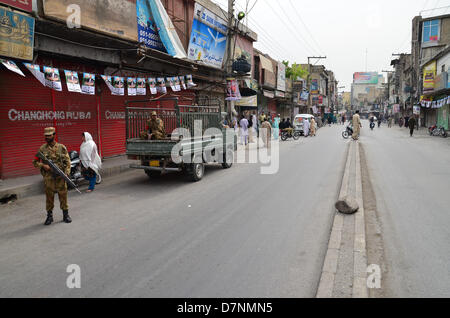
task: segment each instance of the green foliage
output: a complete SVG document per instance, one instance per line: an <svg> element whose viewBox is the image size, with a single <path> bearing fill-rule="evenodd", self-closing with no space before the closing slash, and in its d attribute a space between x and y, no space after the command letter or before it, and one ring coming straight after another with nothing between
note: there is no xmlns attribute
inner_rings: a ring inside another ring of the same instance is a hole
<svg viewBox="0 0 450 318"><path fill-rule="evenodd" d="M309 73L307 69L303 67L299 64L295 63L290 66L289 65L289 61L284 61L282 62L286 67L286 78L292 79L293 80L297 80L298 78L303 79L307 79Z"/></svg>

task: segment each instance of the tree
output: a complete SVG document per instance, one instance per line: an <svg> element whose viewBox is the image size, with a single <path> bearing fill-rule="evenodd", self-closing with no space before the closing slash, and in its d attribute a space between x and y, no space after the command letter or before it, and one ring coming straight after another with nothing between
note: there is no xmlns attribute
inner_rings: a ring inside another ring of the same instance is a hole
<svg viewBox="0 0 450 318"><path fill-rule="evenodd" d="M286 67L286 78L288 78L294 80L303 79L307 79L309 73L307 69L303 67L299 64L295 63L290 66L289 65L289 61L284 61L282 62Z"/></svg>

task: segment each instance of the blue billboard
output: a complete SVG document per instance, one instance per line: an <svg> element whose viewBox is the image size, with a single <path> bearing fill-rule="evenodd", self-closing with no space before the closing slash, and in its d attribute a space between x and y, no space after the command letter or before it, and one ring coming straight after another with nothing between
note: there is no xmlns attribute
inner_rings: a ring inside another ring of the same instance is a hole
<svg viewBox="0 0 450 318"><path fill-rule="evenodd" d="M226 22L196 3L194 11L194 16L192 29L188 51L188 58L192 60L198 61L210 66L218 68L222 68L227 42L227 31Z"/></svg>
<svg viewBox="0 0 450 318"><path fill-rule="evenodd" d="M153 17L150 5L148 0L137 0L136 3L137 16L138 34L138 42L143 43L146 47L167 53L167 52L159 36L158 28Z"/></svg>

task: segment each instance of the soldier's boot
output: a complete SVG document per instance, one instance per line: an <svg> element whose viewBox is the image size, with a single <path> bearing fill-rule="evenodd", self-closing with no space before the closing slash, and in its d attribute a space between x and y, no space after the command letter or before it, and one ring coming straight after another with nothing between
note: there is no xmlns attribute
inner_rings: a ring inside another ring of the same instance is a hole
<svg viewBox="0 0 450 318"><path fill-rule="evenodd" d="M72 223L72 219L71 219L67 210L65 211L63 211L63 221L66 223Z"/></svg>
<svg viewBox="0 0 450 318"><path fill-rule="evenodd" d="M52 224L54 220L53 219L53 215L52 211L48 211L47 214L47 218L44 224L45 225L47 226Z"/></svg>

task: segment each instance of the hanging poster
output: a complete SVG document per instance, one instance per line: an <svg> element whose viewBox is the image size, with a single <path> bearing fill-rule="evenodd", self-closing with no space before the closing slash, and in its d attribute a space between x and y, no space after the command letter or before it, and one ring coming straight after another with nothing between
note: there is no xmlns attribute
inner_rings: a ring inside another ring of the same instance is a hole
<svg viewBox="0 0 450 318"><path fill-rule="evenodd" d="M137 94L137 88L136 86L137 82L136 78L127 77L127 87L128 95L131 96L136 96Z"/></svg>
<svg viewBox="0 0 450 318"><path fill-rule="evenodd" d="M413 114L416 115L420 115L420 106L413 106Z"/></svg>
<svg viewBox="0 0 450 318"><path fill-rule="evenodd" d="M188 88L196 87L198 85L193 82L193 80L192 75L186 75L186 79Z"/></svg>
<svg viewBox="0 0 450 318"><path fill-rule="evenodd" d="M158 79L157 77L158 92L163 93L161 94L166 94L167 92L167 90L165 80L163 77L159 77Z"/></svg>
<svg viewBox="0 0 450 318"><path fill-rule="evenodd" d="M139 95L146 95L146 79L144 78L137 78L137 87L136 94Z"/></svg>
<svg viewBox="0 0 450 318"><path fill-rule="evenodd" d="M113 82L112 84L114 88L113 93L113 95L125 96L125 86L124 77L113 77Z"/></svg>
<svg viewBox="0 0 450 318"><path fill-rule="evenodd" d="M87 73L83 73L82 87L81 87L83 95L84 94L95 95L95 75L93 74Z"/></svg>
<svg viewBox="0 0 450 318"><path fill-rule="evenodd" d="M11 71L16 73L24 77L26 77L25 76L21 70L19 68L13 61L9 60L0 59L0 61L5 67Z"/></svg>
<svg viewBox="0 0 450 318"><path fill-rule="evenodd" d="M180 85L179 84L179 80L177 80L177 77L169 77L168 76L167 81L172 90L175 92L181 91ZM178 81L178 85L177 83Z"/></svg>
<svg viewBox="0 0 450 318"><path fill-rule="evenodd" d="M150 4L148 0L137 0L136 3L137 18L138 34L138 42L143 43L147 47L163 52L167 52L161 40L159 35L159 31L156 25L151 9Z"/></svg>
<svg viewBox="0 0 450 318"><path fill-rule="evenodd" d="M58 91L62 91L62 86L58 68L54 68L45 66L43 68L45 76L45 85L48 87Z"/></svg>
<svg viewBox="0 0 450 318"><path fill-rule="evenodd" d="M80 93L82 92L80 86L79 80L78 73L76 72L65 70L64 71L66 80L67 88L69 92L75 92Z"/></svg>
<svg viewBox="0 0 450 318"><path fill-rule="evenodd" d="M202 6L198 3L195 3L192 28L188 50L188 58L216 68L222 68L226 48L227 30L227 22Z"/></svg>
<svg viewBox="0 0 450 318"><path fill-rule="evenodd" d="M174 78L175 86L178 91L182 91L181 90L180 80L178 76L175 76Z"/></svg>
<svg viewBox="0 0 450 318"><path fill-rule="evenodd" d="M229 101L234 101L239 100L241 99L241 95L239 89L238 83L236 79L227 79L227 96L226 100Z"/></svg>
<svg viewBox="0 0 450 318"><path fill-rule="evenodd" d="M115 90L115 89L112 84L112 78L111 76L101 75L102 79L106 82L105 83L110 90L113 95Z"/></svg>
<svg viewBox="0 0 450 318"><path fill-rule="evenodd" d="M156 95L158 90L157 87L157 85L156 78L149 78L148 81L150 89L152 95Z"/></svg>
<svg viewBox="0 0 450 318"><path fill-rule="evenodd" d="M43 74L40 70L40 66L35 64L25 63L24 62L25 67L31 72L33 76L35 76L38 81L42 83L41 84L45 86L45 79L44 72Z"/></svg>
<svg viewBox="0 0 450 318"><path fill-rule="evenodd" d="M180 76L179 79L180 79L181 87L185 90L187 89L184 76Z"/></svg>

